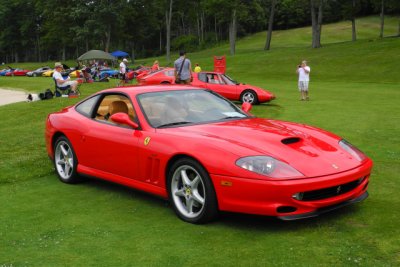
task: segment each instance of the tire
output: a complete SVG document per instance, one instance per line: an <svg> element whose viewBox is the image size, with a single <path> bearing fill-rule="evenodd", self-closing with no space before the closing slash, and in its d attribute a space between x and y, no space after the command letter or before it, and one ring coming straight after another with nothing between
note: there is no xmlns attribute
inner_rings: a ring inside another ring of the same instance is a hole
<svg viewBox="0 0 400 267"><path fill-rule="evenodd" d="M163 82L160 83L162 84L171 84L171 83L167 81L163 81Z"/></svg>
<svg viewBox="0 0 400 267"><path fill-rule="evenodd" d="M174 163L168 173L167 185L168 189L169 199L173 206L175 212L179 218L186 222L197 224L201 224L209 222L215 219L218 214L218 208L216 196L212 182L206 170L195 160L188 158L182 158Z"/></svg>
<svg viewBox="0 0 400 267"><path fill-rule="evenodd" d="M54 164L55 170L60 180L65 183L72 184L76 183L81 182L81 178L79 176L77 172L77 168L78 162L76 155L70 142L65 136L61 136L56 140L54 148L53 162Z"/></svg>
<svg viewBox="0 0 400 267"><path fill-rule="evenodd" d="M250 89L243 91L240 97L240 101L243 103L244 102L248 102L252 104L257 104L259 103L257 94L252 90L248 90Z"/></svg>
<svg viewBox="0 0 400 267"><path fill-rule="evenodd" d="M32 73L34 74L31 76L36 77L37 77L37 74L36 73Z"/></svg>

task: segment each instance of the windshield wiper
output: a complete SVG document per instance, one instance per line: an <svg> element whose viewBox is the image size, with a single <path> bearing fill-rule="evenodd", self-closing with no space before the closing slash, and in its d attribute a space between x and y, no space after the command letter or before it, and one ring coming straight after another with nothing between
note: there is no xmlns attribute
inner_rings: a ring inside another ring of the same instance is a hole
<svg viewBox="0 0 400 267"><path fill-rule="evenodd" d="M178 121L180 122L175 122L164 124L161 125L156 128L161 128L171 126L173 126L187 124L192 123L193 122L185 121Z"/></svg>
<svg viewBox="0 0 400 267"><path fill-rule="evenodd" d="M236 115L238 116L227 116L222 118L222 120L224 120L236 118L245 118L242 116Z"/></svg>

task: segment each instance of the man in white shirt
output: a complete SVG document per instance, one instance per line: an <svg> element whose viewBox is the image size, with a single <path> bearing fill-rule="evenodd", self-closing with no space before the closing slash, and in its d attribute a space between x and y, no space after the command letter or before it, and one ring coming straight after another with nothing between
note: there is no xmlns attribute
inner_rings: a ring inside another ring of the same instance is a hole
<svg viewBox="0 0 400 267"><path fill-rule="evenodd" d="M119 81L118 86L125 85L126 77L126 70L127 66L125 65L129 62L128 61L125 57L120 64L119 66L120 82Z"/></svg>
<svg viewBox="0 0 400 267"><path fill-rule="evenodd" d="M56 80L57 86L62 88L65 87L70 86L72 91L72 94L76 94L76 90L78 83L77 81L71 81L69 75L68 78L64 79L61 73L63 66L60 62L56 62L55 65L55 69L53 74L53 78Z"/></svg>
<svg viewBox="0 0 400 267"><path fill-rule="evenodd" d="M301 99L299 100L309 100L308 92L309 82L309 74L311 70L309 66L307 66L307 63L304 59L301 64L302 65L299 65L296 71L299 77L298 82L298 87L301 95Z"/></svg>

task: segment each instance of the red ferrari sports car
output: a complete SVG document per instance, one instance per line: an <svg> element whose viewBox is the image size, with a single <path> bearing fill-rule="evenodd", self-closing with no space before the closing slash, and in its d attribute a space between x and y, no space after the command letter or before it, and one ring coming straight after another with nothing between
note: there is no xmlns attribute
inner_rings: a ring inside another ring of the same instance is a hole
<svg viewBox="0 0 400 267"><path fill-rule="evenodd" d="M248 113L252 105L244 102L240 110L236 105L210 90L185 86L158 86L122 87L100 91L73 106L48 115L45 134L47 152L54 164L57 175L63 183L78 183L83 176L92 176L121 184L169 199L178 217L189 223L205 223L217 217L219 211L225 211L274 216L284 220L291 220L316 216L325 212L364 200L368 195L367 188L373 163L368 157L345 140L331 133L307 125L268 119L258 118Z"/></svg>
<svg viewBox="0 0 400 267"><path fill-rule="evenodd" d="M16 70L7 73L6 76L26 76L27 73L31 71L30 70L18 69L14 69Z"/></svg>
<svg viewBox="0 0 400 267"><path fill-rule="evenodd" d="M193 86L209 89L218 93L231 100L235 101L248 102L252 104L257 104L272 101L276 96L272 93L259 87L246 84L242 84L235 81L228 76L224 74L213 72L201 72L199 73L193 73L193 80L191 84ZM142 76L137 78L139 85L160 84L175 84L174 69L172 68L164 68L166 69L151 73L146 76Z"/></svg>
<svg viewBox="0 0 400 267"><path fill-rule="evenodd" d="M151 67L145 66L141 66L132 71L133 77L134 78L142 77L150 73L151 71Z"/></svg>

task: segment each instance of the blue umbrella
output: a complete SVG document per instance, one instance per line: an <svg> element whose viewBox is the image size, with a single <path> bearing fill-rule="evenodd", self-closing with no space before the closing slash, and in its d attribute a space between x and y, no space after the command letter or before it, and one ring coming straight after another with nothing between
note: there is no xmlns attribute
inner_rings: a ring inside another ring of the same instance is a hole
<svg viewBox="0 0 400 267"><path fill-rule="evenodd" d="M129 56L129 54L123 51L115 51L110 54L113 55L115 57L125 57Z"/></svg>

